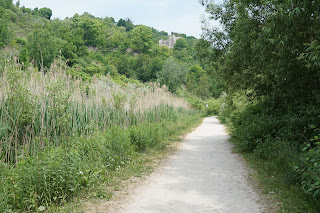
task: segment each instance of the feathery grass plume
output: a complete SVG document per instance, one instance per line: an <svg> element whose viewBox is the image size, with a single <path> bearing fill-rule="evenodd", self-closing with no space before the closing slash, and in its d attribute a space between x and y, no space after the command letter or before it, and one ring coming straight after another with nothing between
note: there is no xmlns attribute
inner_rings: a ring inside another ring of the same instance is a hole
<svg viewBox="0 0 320 213"><path fill-rule="evenodd" d="M166 87L161 88L159 84L155 83L146 84L142 87L129 83L124 87L114 83L110 77L93 78L92 82L85 82L66 74L65 69L61 69L62 64L57 61L47 73L39 72L33 69L22 70L21 66L16 60L10 60L1 74L0 85L0 161L14 165L22 155L37 155L42 150L49 146L68 146L66 138L74 136L84 136L89 135L96 131L104 131L114 126L119 126L125 128L133 124L148 122L158 122L173 115L172 111L178 108L190 109L189 103L180 98L176 97L169 93Z"/></svg>

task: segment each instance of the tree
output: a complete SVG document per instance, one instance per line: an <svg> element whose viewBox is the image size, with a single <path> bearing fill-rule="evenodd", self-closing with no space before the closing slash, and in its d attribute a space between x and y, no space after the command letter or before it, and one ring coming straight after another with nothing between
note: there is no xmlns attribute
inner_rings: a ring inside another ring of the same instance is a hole
<svg viewBox="0 0 320 213"><path fill-rule="evenodd" d="M188 80L193 79L197 82L199 81L201 77L202 77L206 74L202 67L198 64L191 66L188 73Z"/></svg>
<svg viewBox="0 0 320 213"><path fill-rule="evenodd" d="M193 60L192 54L185 48L180 51L178 50L173 50L173 53L174 57L182 61L187 62L192 62Z"/></svg>
<svg viewBox="0 0 320 213"><path fill-rule="evenodd" d="M188 43L185 38L181 38L177 40L174 46L173 52L175 57L185 62L189 62L193 60L191 52L189 51L189 47Z"/></svg>
<svg viewBox="0 0 320 213"><path fill-rule="evenodd" d="M210 91L209 77L208 76L201 66L198 64L191 66L187 74L187 87L188 91L202 98L207 98L211 96Z"/></svg>
<svg viewBox="0 0 320 213"><path fill-rule="evenodd" d="M25 6L23 6L22 8L21 6L21 11L24 13L31 14L32 12L33 11L29 8L25 8Z"/></svg>
<svg viewBox="0 0 320 213"><path fill-rule="evenodd" d="M165 85L168 87L169 91L173 92L173 93L177 91L181 86L183 84L185 84L186 80L187 69L186 66L178 62L173 58L171 57L166 60L161 71L157 74L157 80L160 84Z"/></svg>
<svg viewBox="0 0 320 213"><path fill-rule="evenodd" d="M157 45L158 46L154 47L153 55L154 53L154 55L159 57L163 59L164 60L170 57L171 55L172 57L172 52L169 47L165 46L161 46Z"/></svg>
<svg viewBox="0 0 320 213"><path fill-rule="evenodd" d="M154 57L153 59L152 57L151 64L150 73L148 81L155 81L157 76L157 72L158 74L162 69L165 61L166 60L160 57Z"/></svg>
<svg viewBox="0 0 320 213"><path fill-rule="evenodd" d="M215 51L223 49L224 53L216 60L220 67L220 74L229 89L236 91L241 89L254 98L268 100L271 106L276 109L289 103L298 101L317 102L317 98L312 94L320 89L319 69L320 67L319 46L320 25L318 21L320 17L318 9L320 6L320 2L307 0L295 1L284 0L283 1L227 0L221 5L214 4L211 0L201 1L206 7L212 18L218 20L223 26L224 32L212 29L207 30L204 34L214 47Z"/></svg>
<svg viewBox="0 0 320 213"><path fill-rule="evenodd" d="M146 81L150 80L151 72L151 58L149 55L145 54L140 54L136 59L135 69L139 80L143 81L144 82L148 82Z"/></svg>
<svg viewBox="0 0 320 213"><path fill-rule="evenodd" d="M45 7L38 10L39 15L49 20L51 19L52 14L52 10L48 8Z"/></svg>
<svg viewBox="0 0 320 213"><path fill-rule="evenodd" d="M132 57L129 57L125 55L121 55L117 60L116 62L117 64L117 69L119 73L124 75L128 77L135 78L136 76L136 74L134 70L134 61Z"/></svg>
<svg viewBox="0 0 320 213"><path fill-rule="evenodd" d="M132 30L134 27L134 26L131 20L129 19L123 20L125 19L121 19L117 22L117 26L121 26L125 27L127 32Z"/></svg>
<svg viewBox="0 0 320 213"><path fill-rule="evenodd" d="M81 17L79 22L79 26L83 31L84 32L83 36L83 40L84 40L86 45L97 46L99 43L99 34L100 36L103 32L102 31L102 26L100 22L91 18L84 16L85 17Z"/></svg>
<svg viewBox="0 0 320 213"><path fill-rule="evenodd" d="M0 47L2 47L9 42L10 38L10 32L8 26L8 22L7 17L4 16L5 12L5 10L4 8L0 6Z"/></svg>
<svg viewBox="0 0 320 213"><path fill-rule="evenodd" d="M151 49L153 46L154 45L152 39L152 33L151 29L145 26L139 26L135 28L130 32L130 35L132 44L132 48L136 51L147 54L151 51Z"/></svg>
<svg viewBox="0 0 320 213"><path fill-rule="evenodd" d="M209 97L210 97L210 95L209 88L210 88L208 76L206 75L202 75L204 76L200 77L197 88L196 89L196 94L197 96L203 98L201 99L205 99Z"/></svg>
<svg viewBox="0 0 320 213"><path fill-rule="evenodd" d="M56 46L55 40L56 40L54 36L52 36L52 35L48 29L42 28L44 29L36 29L29 35L28 40L29 41L28 46L30 56L30 60L34 60L34 65L38 67L39 70L43 71L51 67L51 63L55 60L53 59L57 56L59 47Z"/></svg>
<svg viewBox="0 0 320 213"><path fill-rule="evenodd" d="M130 45L130 41L128 37L128 34L123 27L118 27L120 28L114 28L110 29L110 35L107 37L106 42L106 47L111 49L112 48L118 48L119 50L124 52Z"/></svg>
<svg viewBox="0 0 320 213"><path fill-rule="evenodd" d="M184 49L188 48L188 44L186 40L183 38L181 38L177 40L174 46L174 50L176 50L180 51Z"/></svg>
<svg viewBox="0 0 320 213"><path fill-rule="evenodd" d="M10 10L14 8L12 1L13 0L0 0L0 7L1 7L5 9L10 9Z"/></svg>

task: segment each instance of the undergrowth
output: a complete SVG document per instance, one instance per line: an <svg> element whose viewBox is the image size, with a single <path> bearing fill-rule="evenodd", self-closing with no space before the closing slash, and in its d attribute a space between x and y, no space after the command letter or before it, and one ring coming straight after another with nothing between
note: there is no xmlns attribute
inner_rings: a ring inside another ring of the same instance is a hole
<svg viewBox="0 0 320 213"><path fill-rule="evenodd" d="M46 74L33 70L22 70L18 63L10 62L3 72L0 72L0 206L0 212L38 212L49 211L52 206L60 206L78 196L82 191L96 188L96 197L105 198L111 196L98 186L109 181L109 173L116 173L134 161L140 154L158 146L169 137L176 134L179 130L188 127L187 122L191 124L200 117L183 99L175 97L164 88L155 83L151 83L140 86L128 83L123 87L115 83L110 78L102 77L89 83L78 79L73 79L65 73L63 66L55 66Z"/></svg>
<svg viewBox="0 0 320 213"><path fill-rule="evenodd" d="M52 147L42 152L37 156L23 158L11 169L4 166L1 167L1 179L0 188L2 195L0 201L1 205L0 212L11 212L8 210L27 211L41 211L46 209L53 204L60 205L68 201L84 189L89 189L103 183L110 172L116 172L132 162L141 153L156 146L160 147L162 142L166 140L192 124L201 117L196 114L189 114L187 118L180 112L175 122L169 119L160 123L147 123L127 128L115 127L110 129L105 132L96 134L88 137L79 137L68 141L69 146L65 147ZM96 195L99 198L106 198L108 193L102 191Z"/></svg>
<svg viewBox="0 0 320 213"><path fill-rule="evenodd" d="M320 125L317 107L299 103L294 108L284 105L276 109L270 108L268 102L258 101L251 100L243 94L239 93L225 98L220 111L220 118L228 127L237 150L246 156L251 165L259 171L258 175L267 193L274 193L276 198L279 202L281 212L320 212L320 190L319 177L320 179L319 137L318 131L316 127Z"/></svg>

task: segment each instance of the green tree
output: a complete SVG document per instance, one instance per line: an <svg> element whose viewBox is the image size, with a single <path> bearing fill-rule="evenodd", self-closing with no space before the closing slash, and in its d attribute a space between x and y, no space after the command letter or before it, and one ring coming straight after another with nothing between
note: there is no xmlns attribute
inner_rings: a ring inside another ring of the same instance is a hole
<svg viewBox="0 0 320 213"><path fill-rule="evenodd" d="M38 69L43 71L44 70L51 67L51 63L55 60L53 59L57 56L59 47L57 46L56 39L50 32L48 29L42 28L44 29L36 29L29 35L28 40L29 41L28 46L31 61L32 60L34 60L34 65L38 67Z"/></svg>
<svg viewBox="0 0 320 213"><path fill-rule="evenodd" d="M102 33L103 35L102 28L102 24L97 20L95 20L87 16L82 16L84 17L81 17L79 22L79 26L83 31L83 39L86 45L97 46L99 45L99 37Z"/></svg>
<svg viewBox="0 0 320 213"><path fill-rule="evenodd" d="M119 73L124 75L128 77L135 78L136 76L136 72L134 70L134 59L131 57L126 56L128 55L121 55L116 61L116 67Z"/></svg>
<svg viewBox="0 0 320 213"><path fill-rule="evenodd" d="M14 8L14 6L12 2L12 0L0 0L0 7L4 8L5 9L10 9L10 10Z"/></svg>
<svg viewBox="0 0 320 213"><path fill-rule="evenodd" d="M166 60L160 57L155 57L151 59L151 62L150 73L148 81L155 81L157 76L157 72L158 74L162 69L165 61Z"/></svg>
<svg viewBox="0 0 320 213"><path fill-rule="evenodd" d="M211 96L210 93L209 88L210 90L209 80L207 75L202 75L204 76L200 77L197 88L196 89L196 94L197 96L202 98L203 99L209 98Z"/></svg>
<svg viewBox="0 0 320 213"><path fill-rule="evenodd" d="M198 64L191 66L187 74L187 84L186 84L188 91L202 98L207 98L211 96L210 89L209 78L205 71L204 72L203 68Z"/></svg>
<svg viewBox="0 0 320 213"><path fill-rule="evenodd" d="M274 1L270 0L264 1L246 0L248 1L232 0L227 0L219 6L212 1L202 1L213 19L220 21L224 28L224 33L214 29L207 29L204 34L206 39L210 41L214 48L213 52L217 52L222 48L225 53L220 55L216 60L220 67L220 74L229 89L236 91L243 88L249 95L259 99L269 100L271 106L277 108L296 101L317 101L317 97L312 94L320 89L320 79L317 77L320 63L319 53L318 55L320 29L318 20L320 16L318 9L320 5L320 1L311 1L307 0L297 1Z"/></svg>
<svg viewBox="0 0 320 213"><path fill-rule="evenodd" d="M188 79L192 78L196 80L197 81L199 81L201 77L202 77L206 74L202 67L198 64L191 66L188 73Z"/></svg>
<svg viewBox="0 0 320 213"><path fill-rule="evenodd" d="M154 56L162 58L162 60L164 60L170 57L171 55L172 57L172 52L169 47L165 46L160 46L158 45L154 47L153 54Z"/></svg>
<svg viewBox="0 0 320 213"><path fill-rule="evenodd" d="M139 80L145 82L150 80L151 72L151 57L148 55L144 54L140 54L136 59L136 66L135 64L136 69L135 69Z"/></svg>
<svg viewBox="0 0 320 213"><path fill-rule="evenodd" d="M8 27L8 20L6 16L5 18L5 10L4 8L0 6L0 47L2 47L6 44L9 43L11 34Z"/></svg>
<svg viewBox="0 0 320 213"><path fill-rule="evenodd" d="M185 48L183 49L179 51L180 50L173 50L173 53L174 57L182 61L187 62L191 62L192 64L193 58L190 52Z"/></svg>
<svg viewBox="0 0 320 213"><path fill-rule="evenodd" d="M186 80L187 71L188 71L185 65L178 62L173 58L171 57L166 60L161 71L157 73L157 80L160 84L165 85L168 87L169 91L173 92L173 93L177 91L181 86L183 84L185 84Z"/></svg>
<svg viewBox="0 0 320 213"><path fill-rule="evenodd" d="M125 27L125 28L127 32L132 30L134 27L134 26L131 20L129 19L124 20L126 19L121 19L117 22L117 26L121 27L119 26Z"/></svg>
<svg viewBox="0 0 320 213"><path fill-rule="evenodd" d="M52 14L52 10L48 8L45 7L38 10L39 15L49 20L51 19Z"/></svg>
<svg viewBox="0 0 320 213"><path fill-rule="evenodd" d="M19 57L19 62L23 64L25 68L26 67L27 67L29 63L29 52L27 48L25 47L24 46L20 52Z"/></svg>
<svg viewBox="0 0 320 213"><path fill-rule="evenodd" d="M115 28L109 29L110 33L106 40L106 47L111 49L116 48L123 52L130 46L130 41L128 37L128 34L123 27L118 27L120 28Z"/></svg>
<svg viewBox="0 0 320 213"><path fill-rule="evenodd" d="M177 40L174 46L174 50L176 50L180 51L184 49L188 48L188 44L186 40L187 39L181 38Z"/></svg>
<svg viewBox="0 0 320 213"><path fill-rule="evenodd" d="M135 51L136 51L147 54L150 53L151 49L154 45L152 39L152 33L151 29L145 26L139 26L135 28L130 32L132 47Z"/></svg>

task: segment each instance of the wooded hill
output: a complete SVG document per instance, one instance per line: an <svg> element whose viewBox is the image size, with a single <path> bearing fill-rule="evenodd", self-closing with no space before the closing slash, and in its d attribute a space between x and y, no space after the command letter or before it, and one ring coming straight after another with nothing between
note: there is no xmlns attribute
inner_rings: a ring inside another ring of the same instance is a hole
<svg viewBox="0 0 320 213"><path fill-rule="evenodd" d="M156 81L162 84L166 84L171 92L175 92L183 85L189 85L187 88L189 92L203 98L207 98L213 95L219 96L214 90L214 83L207 72L199 64L196 52L198 39L184 34L178 34L184 38L179 39L173 49L158 45L159 39L168 39L168 33L149 27L141 25L134 25L130 19L121 19L116 22L112 17L98 18L88 13L80 15L76 14L72 17L61 20L57 19L51 20L52 12L49 8L31 9L19 6L19 0L15 6L11 0L0 0L0 41L1 67L4 67L5 61L15 56L23 66L24 69L33 66L46 72L54 61L59 59L65 62L67 66L67 73L89 82L93 76L109 75L119 78L123 76L143 82Z"/></svg>

